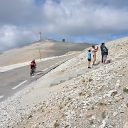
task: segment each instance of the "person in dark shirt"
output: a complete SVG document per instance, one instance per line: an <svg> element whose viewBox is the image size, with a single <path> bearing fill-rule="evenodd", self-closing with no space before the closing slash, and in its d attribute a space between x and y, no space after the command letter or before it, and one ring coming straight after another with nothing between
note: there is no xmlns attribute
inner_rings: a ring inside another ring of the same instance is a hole
<svg viewBox="0 0 128 128"><path fill-rule="evenodd" d="M105 43L102 43L100 47L101 51L102 61L102 63L106 63L108 52L108 50L106 46L105 47Z"/></svg>

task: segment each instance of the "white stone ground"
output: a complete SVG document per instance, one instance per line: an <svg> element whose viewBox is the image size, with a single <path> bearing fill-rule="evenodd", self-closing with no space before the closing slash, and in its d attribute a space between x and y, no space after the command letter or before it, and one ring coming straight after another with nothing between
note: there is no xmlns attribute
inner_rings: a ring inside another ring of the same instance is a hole
<svg viewBox="0 0 128 128"><path fill-rule="evenodd" d="M111 63L105 65L101 64L95 66L91 69L87 69L87 59L86 57L87 53L87 49L81 54L77 57L70 60L63 64L40 79L31 84L26 88L0 104L0 127L3 128L9 127L20 128L127 128L128 126L128 37L113 41L106 44L109 49L109 59L112 59ZM59 84L55 86L49 86L54 82L60 78L68 77L70 76L74 76L74 78L63 83ZM97 61L101 60L100 59L100 52L98 52L98 56ZM79 74L79 76L76 75Z"/></svg>

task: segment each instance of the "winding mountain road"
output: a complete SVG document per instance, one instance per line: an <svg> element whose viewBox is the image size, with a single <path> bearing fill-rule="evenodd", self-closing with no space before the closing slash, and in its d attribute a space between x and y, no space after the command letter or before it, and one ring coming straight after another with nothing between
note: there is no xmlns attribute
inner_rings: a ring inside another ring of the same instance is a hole
<svg viewBox="0 0 128 128"><path fill-rule="evenodd" d="M37 71L35 76L34 77L30 77L30 71L29 66L26 66L14 69L4 72L0 72L0 102L13 95L18 91L26 87L27 85L36 80L58 66L62 63L76 56L78 54L71 54L73 55L62 56L48 60L38 63L37 64ZM43 70L45 69L48 69L46 70L45 71L44 73Z"/></svg>

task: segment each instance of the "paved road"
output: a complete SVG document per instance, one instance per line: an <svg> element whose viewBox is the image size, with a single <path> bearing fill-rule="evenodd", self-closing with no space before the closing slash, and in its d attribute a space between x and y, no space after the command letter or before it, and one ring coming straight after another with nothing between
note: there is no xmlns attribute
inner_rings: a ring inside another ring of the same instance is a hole
<svg viewBox="0 0 128 128"><path fill-rule="evenodd" d="M26 85L39 78L43 75L45 74L43 73L41 73L41 71L52 66L53 65L55 65L57 63L61 63L67 60L72 58L73 57L77 55L68 55L70 56L65 56L57 58L56 58L42 62L38 63L37 65L38 69L37 67L37 73L40 73L40 75L36 75L35 77L30 77L30 71L29 66L26 66L19 68L4 72L5 73L0 73L0 101L3 101L4 100L23 88L27 87L26 86ZM44 73L47 73L48 69L47 71Z"/></svg>

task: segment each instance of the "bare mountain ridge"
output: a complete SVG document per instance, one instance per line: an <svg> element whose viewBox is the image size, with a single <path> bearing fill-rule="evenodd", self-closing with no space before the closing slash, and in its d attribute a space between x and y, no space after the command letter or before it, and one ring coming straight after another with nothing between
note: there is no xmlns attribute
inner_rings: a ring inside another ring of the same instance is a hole
<svg viewBox="0 0 128 128"><path fill-rule="evenodd" d="M4 66L13 64L20 63L32 60L33 59L45 58L55 56L59 56L71 51L81 51L90 46L91 46L90 44L86 43L72 43L60 42L49 40L45 40L47 41L36 42L28 45L28 44L19 48L12 49L7 51L3 52L4 53L0 55L0 66Z"/></svg>

